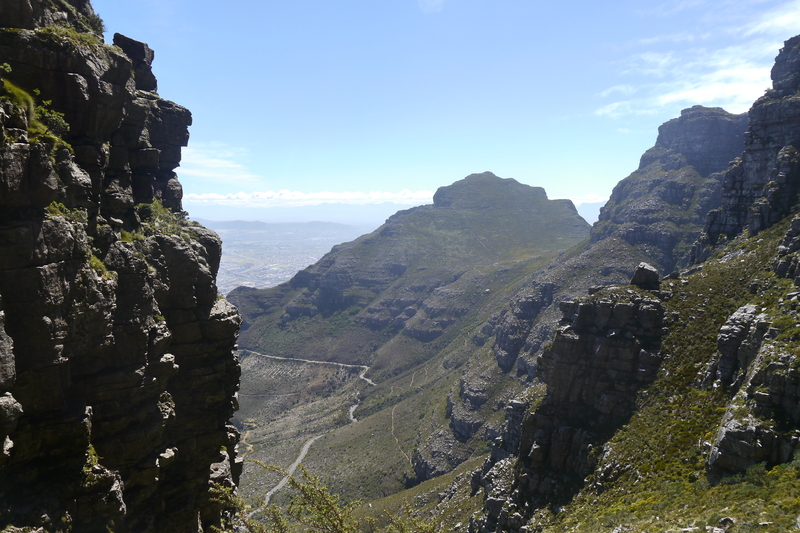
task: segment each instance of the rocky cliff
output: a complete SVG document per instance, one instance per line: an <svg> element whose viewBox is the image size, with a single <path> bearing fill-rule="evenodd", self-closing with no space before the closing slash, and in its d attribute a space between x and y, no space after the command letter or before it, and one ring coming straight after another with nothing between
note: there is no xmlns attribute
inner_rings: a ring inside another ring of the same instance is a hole
<svg viewBox="0 0 800 533"><path fill-rule="evenodd" d="M664 310L658 298L634 286L624 289L606 289L581 302L561 302L563 318L551 344L539 362L541 378L549 392L537 409L530 411L511 432L505 434L493 456L474 477L474 484L485 487L487 515L478 529L488 531L522 526L538 506L554 503L567 503L596 465L597 457L593 450L604 443L634 412L637 390L654 378L659 366ZM493 483L498 474L510 467L515 470L514 482L509 486ZM509 456L520 457L515 466Z"/></svg>
<svg viewBox="0 0 800 533"><path fill-rule="evenodd" d="M470 531L666 531L704 527L709 531L782 531L794 525L798 507L784 502L777 484L796 479L800 446L800 377L798 373L798 254L800 250L800 218L793 218L800 179L794 166L800 115L796 111L800 36L786 41L773 70L773 88L752 107L741 153L734 152L744 120L720 111L694 107L660 128L658 144L644 155L639 171L619 184L594 229L588 253L614 238L634 245L649 232L635 229L634 219L648 220L662 237L685 224L681 237L647 240L661 266L676 264L675 250L687 251L687 240L701 228L697 221L710 211L690 259L702 264L660 280L651 271L649 284L633 278L647 292L631 286L590 290L590 296L561 304L562 322L538 361L538 376L548 387L543 400L524 393L506 407L506 423L490 458L472 477L472 488L485 497L483 514L471 523ZM653 179L655 201L641 201L636 175L656 162L663 172L684 169L672 179ZM687 215L648 215L647 210L661 203L688 208ZM676 133L694 117L708 122L693 135ZM705 139L702 133L724 132L730 142ZM758 512L741 504L751 496L758 504ZM722 173L724 154L736 156ZM673 150L692 146L690 153L678 156Z"/></svg>
<svg viewBox="0 0 800 533"><path fill-rule="evenodd" d="M629 282L636 265L641 262L652 264L664 273L689 263L689 250L701 232L706 213L720 204L720 172L727 168L727 161L741 153L747 122L747 115L733 115L721 109L695 106L682 111L681 116L662 125L655 145L642 156L639 168L615 187L607 204L602 208L599 221L592 227L590 241L586 248L574 250L563 262L553 264L530 280L530 284L515 296L512 303L485 324L479 335L484 343L494 336L494 352L499 366L507 372L517 365L519 372L536 376L536 362L560 317L555 303L584 295L588 289Z"/></svg>
<svg viewBox="0 0 800 533"><path fill-rule="evenodd" d="M787 40L776 60L772 73L773 87L754 103L749 112L749 128L745 137L745 150L722 175L722 205L709 213L703 233L693 251L694 261L701 261L708 258L712 247L738 235L745 229L752 234L771 226L789 214L800 191L800 160L797 147L800 143L800 97L797 93L800 83L797 68L800 61L800 36Z"/></svg>
<svg viewBox="0 0 800 533"><path fill-rule="evenodd" d="M102 42L102 22L87 1L4 0L0 4L0 76L3 82L0 94L0 246L0 437L4 442L0 463L0 528L11 526L46 531L195 531L219 521L220 511L209 499L209 480L233 483L239 472L233 449L239 436L227 423L235 408L240 366L233 353L240 319L235 308L217 295L215 281L222 245L216 234L186 220L181 210L182 189L174 173L188 139L189 111L158 96L151 68L153 53L146 44L116 34L113 47Z"/></svg>

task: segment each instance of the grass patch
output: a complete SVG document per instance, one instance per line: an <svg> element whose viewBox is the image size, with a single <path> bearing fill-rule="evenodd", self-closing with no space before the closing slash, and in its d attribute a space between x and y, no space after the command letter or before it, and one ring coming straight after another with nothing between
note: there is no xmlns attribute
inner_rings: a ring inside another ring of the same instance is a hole
<svg viewBox="0 0 800 533"><path fill-rule="evenodd" d="M45 208L46 212L49 217L62 217L72 222L80 224L87 224L88 220L88 216L85 209L81 208L77 208L71 209L67 207L62 203L54 201Z"/></svg>
<svg viewBox="0 0 800 533"><path fill-rule="evenodd" d="M787 227L787 221L753 238L735 241L685 281L676 280L667 286L673 295L664 304L671 328L661 344L665 358L656 381L639 395L637 413L608 442L596 471L587 481L585 489L559 513L550 514L543 524L545 533L610 531L616 528L644 532L676 532L686 528L720 527L719 520L728 515L736 521L726 532L763 531L787 531L794 527L800 508L800 465L798 461L769 468L763 464L756 465L744 473L726 479L715 487L706 480L706 462L711 442L732 399L727 391L699 389L699 377L707 367L716 350L719 329L736 309L745 304L753 304L775 320L773 324L787 340L795 338L796 321L788 314L780 314L781 299L794 288L791 281L776 278L771 268L776 249ZM617 477L605 478L600 474L603 469L618 464L620 472Z"/></svg>

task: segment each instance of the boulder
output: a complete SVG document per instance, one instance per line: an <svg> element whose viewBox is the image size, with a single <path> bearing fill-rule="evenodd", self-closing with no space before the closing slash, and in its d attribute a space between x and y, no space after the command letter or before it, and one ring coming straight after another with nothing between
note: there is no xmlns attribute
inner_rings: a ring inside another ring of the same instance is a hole
<svg viewBox="0 0 800 533"><path fill-rule="evenodd" d="M648 290L657 290L660 286L660 278L658 270L648 263L642 262L637 267L631 279L630 284Z"/></svg>

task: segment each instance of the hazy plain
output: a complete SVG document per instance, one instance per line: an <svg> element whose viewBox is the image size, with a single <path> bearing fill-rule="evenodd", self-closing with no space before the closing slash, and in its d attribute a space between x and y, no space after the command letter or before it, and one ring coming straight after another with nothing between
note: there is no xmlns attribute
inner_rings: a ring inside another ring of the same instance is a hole
<svg viewBox="0 0 800 533"><path fill-rule="evenodd" d="M238 286L261 288L272 287L290 279L298 271L317 261L335 245L347 242L369 231L369 228L322 222L296 223L273 223L236 221L225 222L198 220L205 226L216 231L223 240L223 251L217 282L219 293L226 294Z"/></svg>

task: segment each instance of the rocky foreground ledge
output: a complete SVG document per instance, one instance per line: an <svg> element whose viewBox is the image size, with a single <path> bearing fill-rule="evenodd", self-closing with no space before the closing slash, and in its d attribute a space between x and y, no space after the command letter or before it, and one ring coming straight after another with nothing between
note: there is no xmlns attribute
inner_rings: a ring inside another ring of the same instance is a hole
<svg viewBox="0 0 800 533"><path fill-rule="evenodd" d="M102 23L86 0L0 0L0 133L0 443L0 529L29 528L38 531L144 531L195 532L219 522L221 511L209 499L210 481L234 484L241 467L233 451L239 435L228 423L235 409L240 370L234 351L240 319L237 309L218 295L215 283L222 243L215 233L185 220L181 205L182 189L174 172L188 138L189 110L159 97L150 67L154 55L147 45L117 34L113 47L102 42Z"/></svg>

